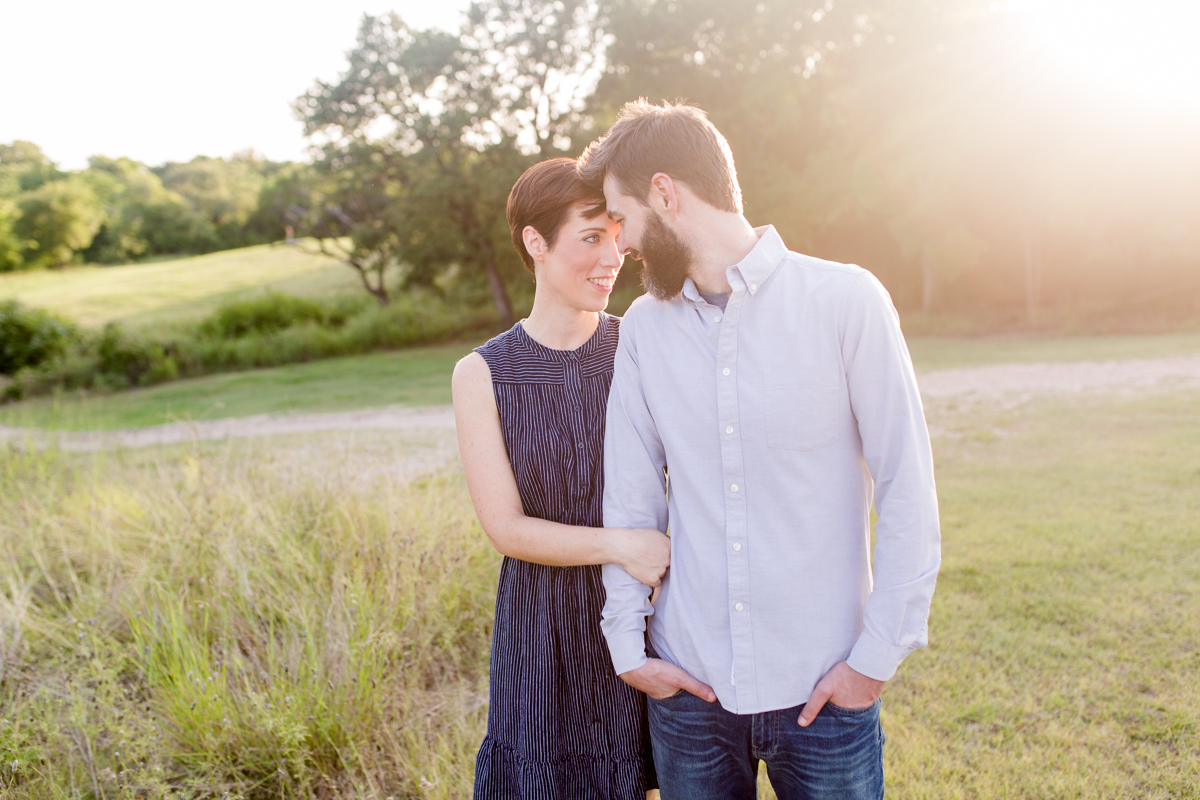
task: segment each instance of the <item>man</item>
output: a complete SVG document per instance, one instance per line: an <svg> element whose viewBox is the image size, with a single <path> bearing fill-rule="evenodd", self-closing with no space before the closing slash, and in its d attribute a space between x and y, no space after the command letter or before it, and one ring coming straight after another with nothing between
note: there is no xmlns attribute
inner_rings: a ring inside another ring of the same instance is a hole
<svg viewBox="0 0 1200 800"><path fill-rule="evenodd" d="M884 287L868 271L789 252L772 226L753 229L742 214L741 194L729 145L698 108L639 101L627 104L609 134L591 145L579 161L584 178L603 187L609 215L621 224L617 249L641 259L648 296L637 299L624 317L607 415L604 505L605 526L671 530L671 566L657 599L616 564L602 568L607 595L602 625L617 674L648 695L655 762L664 799L756 798L755 781L760 758L779 798L881 798L883 793L880 693L907 653L925 644L928 612L940 561L940 537L931 452L914 373L894 308ZM873 501L878 517L872 576L869 516Z"/></svg>

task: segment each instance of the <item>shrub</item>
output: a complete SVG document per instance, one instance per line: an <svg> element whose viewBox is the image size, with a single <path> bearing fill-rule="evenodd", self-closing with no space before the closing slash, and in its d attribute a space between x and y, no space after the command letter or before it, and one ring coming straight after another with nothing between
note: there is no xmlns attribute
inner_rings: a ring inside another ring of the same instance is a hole
<svg viewBox="0 0 1200 800"><path fill-rule="evenodd" d="M138 386L146 386L185 377L279 365L433 343L489 330L495 323L495 313L488 307L452 307L437 295L418 291L397 299L383 308L359 296L317 300L274 294L223 305L197 325L177 329L171 338L157 340L144 333L127 331L114 323L94 334L75 334L69 326L56 321L67 333L57 349L35 361L22 361L14 370L14 381L1 389L0 399L9 400L46 394L59 389L112 391Z"/></svg>
<svg viewBox="0 0 1200 800"><path fill-rule="evenodd" d="M42 310L25 308L16 301L0 302L0 374L12 375L23 368L34 367L62 355L75 334L72 326Z"/></svg>
<svg viewBox="0 0 1200 800"><path fill-rule="evenodd" d="M312 299L272 293L251 299L231 302L220 307L199 324L198 332L203 336L226 339L235 339L254 333L267 333L279 331L304 322L315 322L324 327L339 327L358 307L350 308L348 303L323 303Z"/></svg>
<svg viewBox="0 0 1200 800"><path fill-rule="evenodd" d="M162 344L128 334L115 323L109 323L94 343L96 369L92 384L97 389L122 389L132 386L159 383L179 377L179 369L174 359Z"/></svg>

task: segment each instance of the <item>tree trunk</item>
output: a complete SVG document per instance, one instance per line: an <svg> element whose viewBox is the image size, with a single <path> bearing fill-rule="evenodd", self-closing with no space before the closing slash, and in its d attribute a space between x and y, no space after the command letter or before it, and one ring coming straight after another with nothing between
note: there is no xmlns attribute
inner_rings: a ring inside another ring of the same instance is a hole
<svg viewBox="0 0 1200 800"><path fill-rule="evenodd" d="M494 253L491 242L484 237L479 244L481 263L487 277L489 291L505 328L511 327L515 321L511 302L495 261Z"/></svg>
<svg viewBox="0 0 1200 800"><path fill-rule="evenodd" d="M481 232L472 209L468 207L461 207L461 222L468 242L474 242L479 256L480 264L486 275L489 291L504 327L511 327L515 321L512 305L498 268L492 243L485 232Z"/></svg>
<svg viewBox="0 0 1200 800"><path fill-rule="evenodd" d="M1025 294L1027 318L1032 320L1040 303L1041 273L1040 255L1033 235L1031 231L1031 227L1027 226L1023 232L1023 243L1025 275Z"/></svg>
<svg viewBox="0 0 1200 800"><path fill-rule="evenodd" d="M936 301L937 273L930 247L927 243L923 248L921 258L922 280L922 313L927 315L932 313Z"/></svg>

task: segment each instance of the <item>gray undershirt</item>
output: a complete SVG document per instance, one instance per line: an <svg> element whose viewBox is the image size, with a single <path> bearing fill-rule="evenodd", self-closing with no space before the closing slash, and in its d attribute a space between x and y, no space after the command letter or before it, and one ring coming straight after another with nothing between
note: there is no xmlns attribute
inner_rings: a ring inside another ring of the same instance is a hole
<svg viewBox="0 0 1200 800"><path fill-rule="evenodd" d="M720 308L724 313L730 294L729 292L713 293L699 292L706 302L712 305Z"/></svg>

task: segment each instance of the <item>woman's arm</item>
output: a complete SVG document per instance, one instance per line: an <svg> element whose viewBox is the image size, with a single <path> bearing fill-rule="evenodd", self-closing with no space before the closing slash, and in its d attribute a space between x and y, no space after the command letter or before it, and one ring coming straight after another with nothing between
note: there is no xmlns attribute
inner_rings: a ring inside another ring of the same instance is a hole
<svg viewBox="0 0 1200 800"><path fill-rule="evenodd" d="M507 556L548 566L569 566L618 563L634 577L650 586L658 586L669 564L670 550L668 537L656 530L607 529L565 525L525 515L509 460L496 407L489 368L481 355L472 353L457 363L451 381L459 450L469 491L483 529L498 551Z"/></svg>

